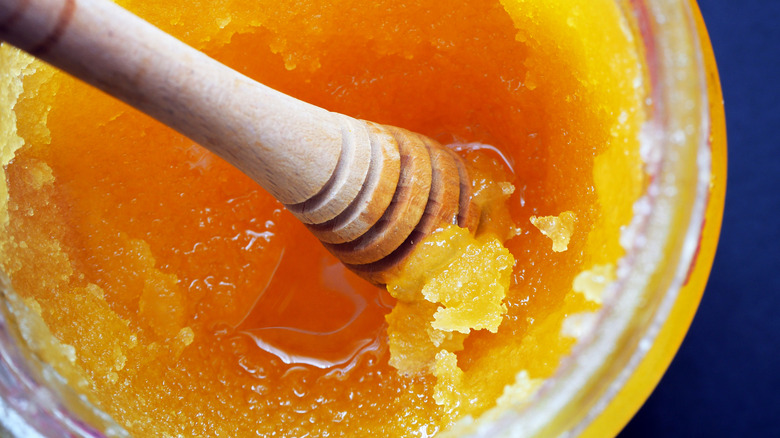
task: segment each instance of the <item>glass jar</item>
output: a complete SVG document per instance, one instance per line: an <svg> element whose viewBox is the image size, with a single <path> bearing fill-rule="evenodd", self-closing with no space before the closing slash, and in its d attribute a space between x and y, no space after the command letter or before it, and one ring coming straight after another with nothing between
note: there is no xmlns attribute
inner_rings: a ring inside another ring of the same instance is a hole
<svg viewBox="0 0 780 438"><path fill-rule="evenodd" d="M694 0L616 0L629 23L644 59L649 92L647 99L648 121L641 140L650 184L642 198L634 205L634 218L622 242L627 251L618 268L618 279L609 286L597 321L530 401L478 421L475 428L468 431L479 436L609 436L617 433L650 394L678 348L699 303L714 255L723 210L726 162L724 113L715 62L701 16ZM9 310L20 304L5 292L0 327L0 435L25 436L123 436L127 433L108 416L93 407L26 346L33 342L25 325L17 325ZM0 272L0 289L8 290L8 282ZM468 432L454 428L449 434L459 436Z"/></svg>

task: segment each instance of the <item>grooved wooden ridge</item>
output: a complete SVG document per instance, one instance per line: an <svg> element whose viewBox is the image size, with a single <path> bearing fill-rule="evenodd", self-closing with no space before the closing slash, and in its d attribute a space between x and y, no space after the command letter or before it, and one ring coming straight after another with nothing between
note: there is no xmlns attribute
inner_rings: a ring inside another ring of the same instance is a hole
<svg viewBox="0 0 780 438"><path fill-rule="evenodd" d="M0 0L0 38L30 53L142 111L192 139L243 171L279 200L321 240L330 251L352 269L375 283L384 283L382 274L403 259L415 244L444 222L474 229L479 214L471 203L471 187L466 168L459 156L430 138L398 128L359 120L305 103L265 86L213 60L107 0Z"/></svg>

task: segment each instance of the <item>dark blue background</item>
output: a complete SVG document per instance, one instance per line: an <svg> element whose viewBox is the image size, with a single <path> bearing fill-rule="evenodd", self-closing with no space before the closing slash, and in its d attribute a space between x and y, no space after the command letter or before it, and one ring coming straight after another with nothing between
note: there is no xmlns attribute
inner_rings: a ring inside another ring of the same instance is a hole
<svg viewBox="0 0 780 438"><path fill-rule="evenodd" d="M704 298L688 334L670 368L645 405L621 434L621 438L650 437L780 437L780 269L780 155L780 0L698 0L709 30L720 72L725 102L728 136L728 181L724 219L720 243Z"/></svg>

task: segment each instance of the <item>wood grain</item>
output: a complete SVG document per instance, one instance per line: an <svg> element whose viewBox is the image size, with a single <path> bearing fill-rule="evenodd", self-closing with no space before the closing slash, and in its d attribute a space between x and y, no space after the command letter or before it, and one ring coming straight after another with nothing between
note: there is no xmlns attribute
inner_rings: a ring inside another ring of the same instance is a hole
<svg viewBox="0 0 780 438"><path fill-rule="evenodd" d="M0 0L0 38L30 53L142 111L197 142L243 171L281 202L319 238L332 253L357 272L376 283L376 271L395 265L417 242L443 223L455 223L473 229L479 216L470 202L471 185L466 168L458 155L429 138L399 128L372 123L322 109L262 85L206 56L107 0Z"/></svg>

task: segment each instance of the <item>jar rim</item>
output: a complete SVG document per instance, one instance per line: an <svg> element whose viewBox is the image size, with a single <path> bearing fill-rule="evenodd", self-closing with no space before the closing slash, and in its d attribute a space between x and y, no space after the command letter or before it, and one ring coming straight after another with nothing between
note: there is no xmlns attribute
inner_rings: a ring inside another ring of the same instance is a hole
<svg viewBox="0 0 780 438"><path fill-rule="evenodd" d="M578 341L571 354L564 358L554 376L547 380L529 402L478 429L477 436L497 436L520 433L524 436L579 434L602 412L637 367L657 336L677 298L695 258L708 199L712 157L708 139L710 121L706 71L691 5L680 0L620 0L624 16L636 18L646 59L651 92L650 119L641 139L647 158L646 169L650 182L645 193L635 206L635 213L630 228L636 231L626 243L628 251L618 266L617 279L605 292L605 300L593 330ZM35 372L21 353L8 348L17 342L10 338L7 308L0 312L0 386L8 391L0 402L0 413L13 411L8 424L2 414L0 424L6 425L23 421L40 426L59 425L79 436L103 436L94 426L83 422L58 400L55 392L36 383ZM107 416L103 422L117 435L127 434ZM0 271L0 288L4 295L9 282ZM674 254L677 263L659 263L668 254ZM41 394L34 401L26 398L29 393ZM23 436L37 436L31 427ZM606 385L601 381L606 372L610 377ZM638 311L648 312L642 318L637 317ZM13 410L5 409L2 403L10 404Z"/></svg>

